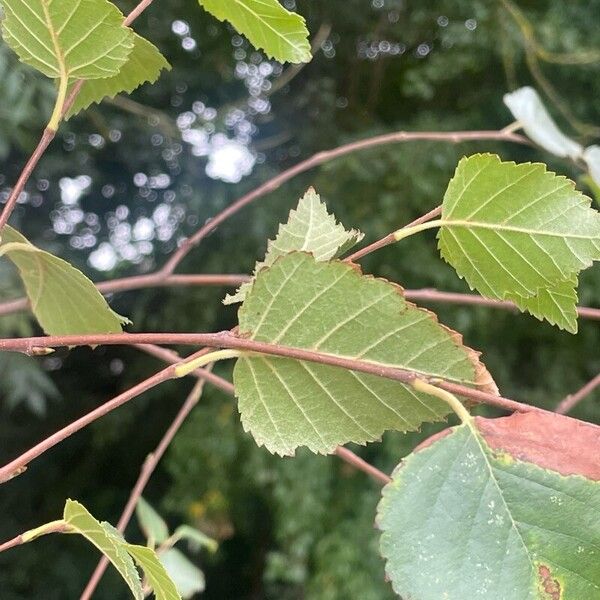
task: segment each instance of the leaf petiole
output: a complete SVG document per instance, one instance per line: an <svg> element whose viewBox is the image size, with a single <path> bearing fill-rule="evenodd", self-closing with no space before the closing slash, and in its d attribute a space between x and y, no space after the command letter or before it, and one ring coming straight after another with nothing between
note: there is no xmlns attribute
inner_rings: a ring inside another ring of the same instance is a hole
<svg viewBox="0 0 600 600"><path fill-rule="evenodd" d="M447 403L457 415L463 423L471 427L472 417L470 414L456 396L449 392L417 378L412 383L413 387L418 391L437 397Z"/></svg>
<svg viewBox="0 0 600 600"><path fill-rule="evenodd" d="M68 76L61 76L58 88L58 93L52 115L48 123L47 128L55 133L58 129L62 118L64 106L68 89Z"/></svg>
<svg viewBox="0 0 600 600"><path fill-rule="evenodd" d="M188 362L181 363L175 367L175 376L178 378L185 377L197 369L217 361L240 357L242 353L240 350L226 349L208 353Z"/></svg>
<svg viewBox="0 0 600 600"><path fill-rule="evenodd" d="M441 227L444 223L442 219L436 219L438 220L428 221L411 227L407 227L399 229L392 234L396 242L403 239L411 236L425 230Z"/></svg>

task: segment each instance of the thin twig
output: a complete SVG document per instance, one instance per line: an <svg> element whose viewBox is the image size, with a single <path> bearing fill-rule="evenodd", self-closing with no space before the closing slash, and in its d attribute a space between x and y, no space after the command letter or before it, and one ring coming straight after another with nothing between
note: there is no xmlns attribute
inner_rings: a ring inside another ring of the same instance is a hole
<svg viewBox="0 0 600 600"><path fill-rule="evenodd" d="M0 231L6 225L12 212L13 211L26 184L37 164L57 132L46 127L36 148L27 162L18 179L8 199L0 216Z"/></svg>
<svg viewBox="0 0 600 600"><path fill-rule="evenodd" d="M518 307L512 302L489 299L475 294L444 292L429 288L422 289L410 289L404 290L404 296L410 300L429 302L436 302L463 305L471 305L482 306L519 312ZM580 318L592 320L600 320L600 309L588 307L577 307L577 313Z"/></svg>
<svg viewBox="0 0 600 600"><path fill-rule="evenodd" d="M322 164L354 152L387 144L414 141L443 141L453 143L469 141L495 140L525 144L531 143L525 137L511 132L491 131L420 132L406 132L400 131L373 137L343 145L331 150L320 152L281 173L240 198L207 222L195 233L191 237L187 238L160 271L166 276L172 274L179 264L195 246L227 219L258 198L277 189L283 184L297 175Z"/></svg>
<svg viewBox="0 0 600 600"><path fill-rule="evenodd" d="M556 407L555 412L559 414L566 414L572 410L579 403L593 392L600 384L600 373L593 378L593 379L588 382L580 389L576 393L567 395Z"/></svg>
<svg viewBox="0 0 600 600"><path fill-rule="evenodd" d="M0 544L0 553L22 544L24 543L22 535L19 535L8 541L7 542Z"/></svg>
<svg viewBox="0 0 600 600"><path fill-rule="evenodd" d="M30 462L51 448L91 423L146 391L166 381L175 378L175 366L169 366L131 388L87 414L45 439L5 466L0 469L0 483L4 483L18 473L22 473Z"/></svg>
<svg viewBox="0 0 600 600"><path fill-rule="evenodd" d="M251 278L247 275L231 274L171 275L165 278L157 272L145 275L141 275L117 279L99 283L95 286L103 294L149 288L158 287L189 286L216 286L237 287ZM0 316L28 309L29 305L27 297L0 303Z"/></svg>
<svg viewBox="0 0 600 600"><path fill-rule="evenodd" d="M437 378L432 379L420 373L404 369L296 348L265 343L237 337L229 331L210 334L119 334L30 338L11 340L0 340L0 348L7 350L39 352L39 349L61 346L114 344L182 344L228 348L313 362L365 373L405 383L410 384L418 377L452 393L460 395L473 401L487 404L512 412L549 412L542 409L449 381L443 381ZM4 467L0 469L0 483L6 481L24 469L29 462L50 448L90 423L148 389L162 382L177 376L177 367L173 365L141 383L49 437Z"/></svg>
<svg viewBox="0 0 600 600"><path fill-rule="evenodd" d="M392 481L388 475L368 463L363 459L348 449L340 446L336 448L335 454L349 464L371 476L374 479L381 483L386 484Z"/></svg>
<svg viewBox="0 0 600 600"><path fill-rule="evenodd" d="M390 233L382 238L355 252L345 259L346 262L354 262L373 252L397 241L393 233ZM442 211L442 206L439 206L418 218L404 227L404 228L408 228L425 223L439 216Z"/></svg>
<svg viewBox="0 0 600 600"><path fill-rule="evenodd" d="M152 274L123 278L100 283L96 287L103 293L120 292L157 287L192 286L226 286L237 287L243 283L250 280L249 276L240 274L192 275L171 275L164 279ZM405 289L404 294L408 300L464 305L474 305L519 312L518 307L512 302L489 299L475 294L438 291L433 288ZM29 305L27 298L21 298L0 303L0 317L27 309ZM579 306L576 311L581 319L600 320L600 308L587 307ZM366 254L367 247L358 251L359 256L351 255L346 260L356 261Z"/></svg>
<svg viewBox="0 0 600 600"><path fill-rule="evenodd" d="M359 457L351 451L342 447L338 447L335 452L340 458L367 474L384 483L388 482L389 478L386 474L380 471ZM171 364L176 364L182 360L181 356L175 352L158 346L148 345L139 345L138 348L151 355ZM234 395L234 386L228 381L211 373L212 379L207 378L208 381L229 395ZM199 369L191 374L206 377L205 374L198 373Z"/></svg>
<svg viewBox="0 0 600 600"><path fill-rule="evenodd" d="M154 451L148 455L142 466L139 476L131 492L117 525L118 532L124 533L125 529L130 521L139 500L150 478L176 434L187 417L197 404L201 396L205 380L199 377L196 383ZM104 555L97 565L88 583L81 596L81 600L89 600L96 588L110 561Z"/></svg>

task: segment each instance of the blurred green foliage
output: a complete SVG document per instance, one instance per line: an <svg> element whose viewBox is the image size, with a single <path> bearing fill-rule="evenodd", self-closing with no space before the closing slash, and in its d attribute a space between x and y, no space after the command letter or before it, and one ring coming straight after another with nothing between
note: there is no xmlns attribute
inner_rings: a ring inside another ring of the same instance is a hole
<svg viewBox="0 0 600 600"><path fill-rule="evenodd" d="M162 264L177 241L245 192L303 158L348 141L392 130L496 129L510 122L501 94L524 84L540 87L528 64L522 32L500 2L453 0L425 3L396 0L299 0L284 3L305 15L312 35L325 23L332 29L313 60L273 95L268 90L281 70L255 52L228 27L209 18L191 1L155 2L136 23L136 29L155 43L175 67L155 85L142 88L129 102L106 103L65 124L34 175L13 222L33 242L73 262L97 280L149 271ZM222 541L218 553L201 557L208 585L203 597L223 599L382 600L393 597L384 577L373 522L379 486L335 458L299 453L295 459L273 458L242 431L234 401L209 387L144 493L174 527L186 521ZM438 205L460 156L482 150L498 152L504 159L546 161L556 172L580 178L574 166L527 147L480 143L454 145L422 142L383 147L349 156L298 177L225 223L184 261L180 273L248 272L301 194L312 184L346 227L359 227L372 241ZM115 523L147 453L154 448L190 388L191 381L167 383L104 418L32 463L27 473L0 487L0 540L54 518L68 496L77 497L97 516ZM576 337L528 317L489 309L431 305L442 321L462 332L468 344L484 352L484 359L505 396L550 407L599 372L597 324L583 321ZM127 348L80 349L26 362L37 374L20 380L0 366L0 459L6 460L160 368L158 362ZM59 535L0 555L1 600L77 598L98 558ZM51 89L0 46L0 158L0 194L12 185L50 111ZM132 331L214 331L235 325L235 308L220 306L225 289L177 288L114 294L111 307L134 320ZM600 0L522 0L518 4L532 25L538 43L549 52L578 55L600 48ZM365 258L365 270L410 286L465 291L464 283L438 257L433 234L425 233ZM539 59L540 70L580 122L600 125L598 61L565 66ZM206 151L219 133L248 146L257 159L252 172L236 184L208 177ZM436 429L427 425L420 434L386 434L382 443L355 450L387 473L421 440ZM598 306L600 276L592 269L581 277L580 303ZM108 571L96 595L99 600L127 597L119 577ZM36 326L16 316L0 317L0 335L23 335ZM566 133L588 143L594 136L580 133L551 100L548 107ZM114 251L105 271L95 270L88 261L90 254L109 242ZM600 422L599 396L589 397L574 413L580 418ZM6 299L20 295L11 274L2 270L0 285ZM36 390L46 397L46 417L26 402ZM39 377L51 378L61 397L53 399L50 384ZM133 523L127 539L143 539ZM14 405L15 385L23 401ZM135 3L118 2L125 11ZM229 377L226 365L216 371Z"/></svg>

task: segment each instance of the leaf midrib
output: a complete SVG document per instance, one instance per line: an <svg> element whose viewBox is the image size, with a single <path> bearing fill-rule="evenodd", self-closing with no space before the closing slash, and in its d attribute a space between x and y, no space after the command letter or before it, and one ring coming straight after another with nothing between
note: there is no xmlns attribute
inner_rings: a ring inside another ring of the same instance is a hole
<svg viewBox="0 0 600 600"><path fill-rule="evenodd" d="M467 229L472 228L477 228L495 231L499 230L522 234L554 237L562 239L566 238L573 239L594 240L600 243L600 236L582 235L567 232L561 233L561 232L538 229L519 227L501 224L475 221L457 220L447 220L443 219L438 223L442 229L445 227L454 228L462 227Z"/></svg>

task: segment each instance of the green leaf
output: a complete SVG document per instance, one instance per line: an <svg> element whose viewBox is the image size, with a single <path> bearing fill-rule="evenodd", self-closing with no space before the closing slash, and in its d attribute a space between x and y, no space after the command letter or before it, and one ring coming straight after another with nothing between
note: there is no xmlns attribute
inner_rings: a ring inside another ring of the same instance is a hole
<svg viewBox="0 0 600 600"><path fill-rule="evenodd" d="M5 253L18 269L30 301L32 310L47 335L58 335L104 333L118 333L122 331L122 324L128 321L111 310L104 298L89 279L81 272L65 261L32 245L18 232L9 226L2 228L2 238L0 242L0 253Z"/></svg>
<svg viewBox="0 0 600 600"><path fill-rule="evenodd" d="M107 523L101 523L94 518L85 507L78 502L68 499L65 505L63 518L65 522L71 529L70 533L78 533L84 537L100 550L116 568L127 584L136 600L142 600L144 596L139 576L131 557L124 547L124 542L118 531Z"/></svg>
<svg viewBox="0 0 600 600"><path fill-rule="evenodd" d="M582 146L562 133L546 109L535 89L529 86L525 86L505 95L503 99L505 104L522 127L531 140L547 151L557 156L576 158L580 157L583 150Z"/></svg>
<svg viewBox="0 0 600 600"><path fill-rule="evenodd" d="M507 299L513 301L522 311L526 311L540 320L547 320L548 322L572 333L577 333L578 326L577 321L577 279L576 277L571 281L560 282L551 288L540 289L535 297L524 298L515 294L508 294Z"/></svg>
<svg viewBox="0 0 600 600"><path fill-rule="evenodd" d="M187 525L181 525L175 529L172 538L175 542L182 540L188 541L189 549L196 552L202 547L206 547L211 552L215 553L218 547L218 542L197 529Z"/></svg>
<svg viewBox="0 0 600 600"><path fill-rule="evenodd" d="M474 352L464 346L459 335L438 324L433 315L406 302L399 287L382 280L362 275L357 268L342 262L319 262L307 253L292 253L277 259L272 266L261 271L239 312L239 334L255 340L302 348L394 367L412 369L422 373L495 389L490 377ZM264 355L244 355L235 363L234 382L244 429L251 432L258 444L282 455L292 455L298 446L307 446L315 452L327 453L348 442L364 443L378 439L388 428L403 431L417 429L423 421L440 421L448 412L448 407L440 400L419 393L399 382L325 365Z"/></svg>
<svg viewBox="0 0 600 600"><path fill-rule="evenodd" d="M441 227L438 237L442 256L470 286L486 296L502 300L517 296L528 298L538 295L540 289L554 288L558 284L572 281L578 273L600 257L600 215L590 207L590 200L574 188L573 182L550 172L541 164L502 162L496 155L482 154L462 159L448 187L443 204Z"/></svg>
<svg viewBox="0 0 600 600"><path fill-rule="evenodd" d="M83 1L79 0L0 0L6 14L2 26L4 40L18 55L22 61L36 68L48 77L65 79L91 79L108 77L117 74L128 58L134 45L132 30L123 26L123 15L114 4L106 0Z"/></svg>
<svg viewBox="0 0 600 600"><path fill-rule="evenodd" d="M522 462L505 452L492 449L475 427L465 424L454 429L451 434L406 458L394 472L392 482L384 488L376 522L382 530L381 550L387 562L386 571L395 591L402 597L423 600L459 600L481 598L512 600L574 600L600 598L600 519L600 483L578 475L566 476L528 462Z"/></svg>
<svg viewBox="0 0 600 600"><path fill-rule="evenodd" d="M134 47L127 61L118 73L110 77L85 82L71 107L66 114L66 119L87 108L92 104L101 102L106 97L114 98L118 94L124 92L130 93L146 82L155 83L163 69L170 70L171 67L159 50L151 42L134 33Z"/></svg>
<svg viewBox="0 0 600 600"><path fill-rule="evenodd" d="M269 57L274 58L280 62L290 62L294 63L307 62L311 61L311 50L304 18L296 13L289 12L276 0L229 0L225 3L221 0L199 0L201 6L221 21L228 21L240 33L246 36L255 47L263 49Z"/></svg>
<svg viewBox="0 0 600 600"><path fill-rule="evenodd" d="M205 587L205 578L203 572L195 565L181 552L175 548L171 548L160 554L160 560L170 577L174 582L180 595L184 599L191 598L195 594L204 591Z"/></svg>
<svg viewBox="0 0 600 600"><path fill-rule="evenodd" d="M256 264L253 277L264 268L270 266L279 257L293 251L303 251L310 252L317 261L325 261L341 255L363 238L364 234L356 230L346 230L342 224L338 224L334 215L328 213L325 204L321 202L320 197L311 187L300 200L297 209L290 211L287 224L281 224L275 240L269 240L264 261ZM223 303L230 304L243 301L252 286L252 281L243 284L237 291L235 295L227 295Z"/></svg>
<svg viewBox="0 0 600 600"><path fill-rule="evenodd" d="M181 596L178 592L174 582L172 580L153 549L143 546L129 544L125 544L126 549L142 569L155 595L156 600L181 600Z"/></svg>
<svg viewBox="0 0 600 600"><path fill-rule="evenodd" d="M164 520L148 502L141 496L136 506L136 515L141 529L148 540L152 540L156 544L162 544L169 536L168 526Z"/></svg>

